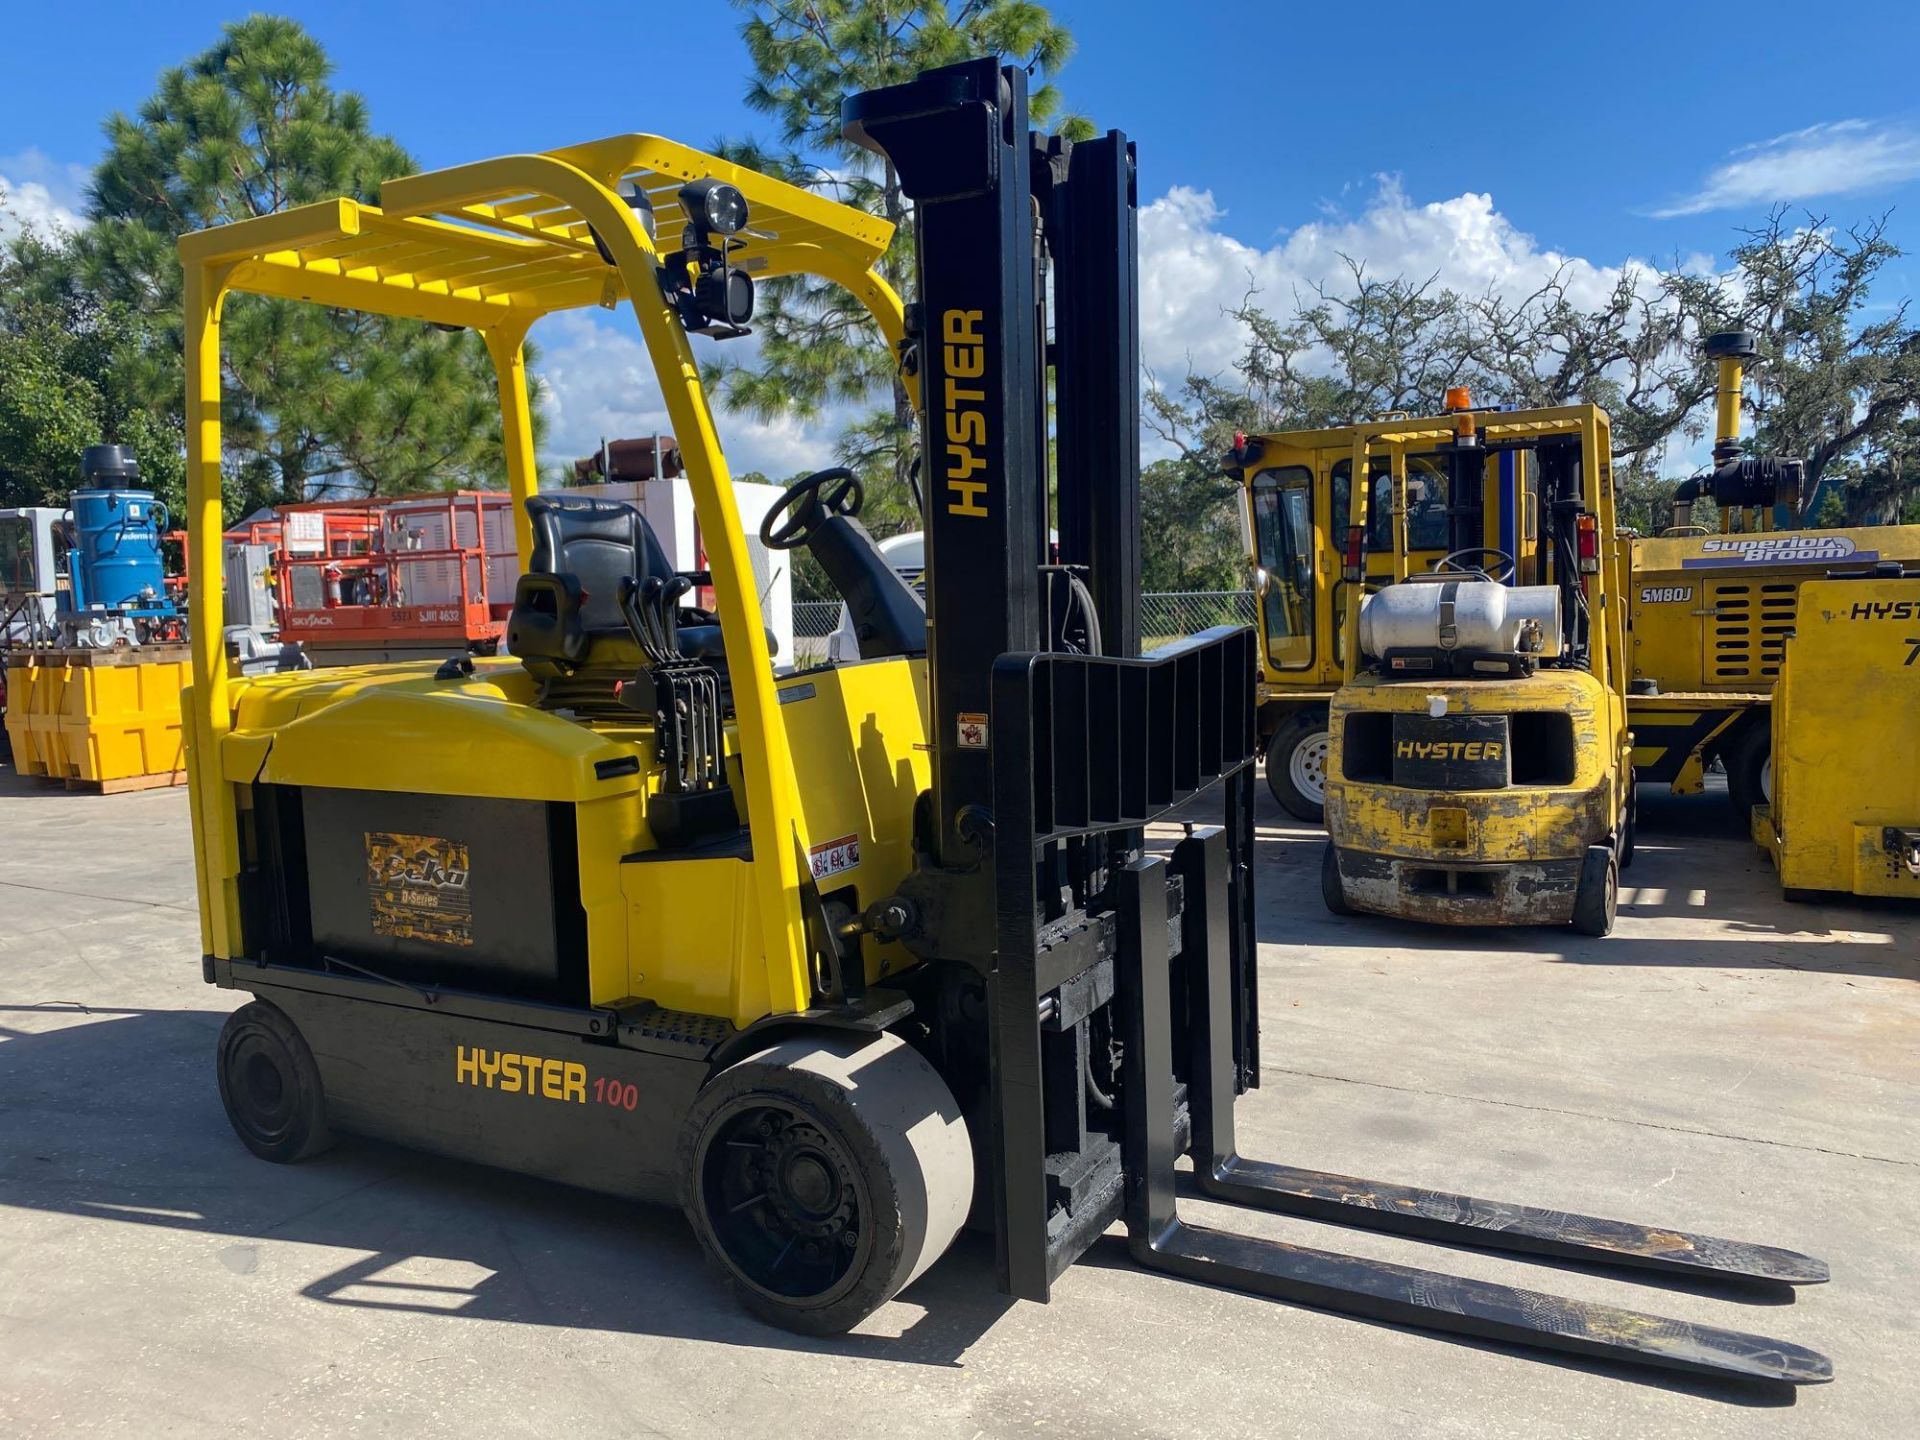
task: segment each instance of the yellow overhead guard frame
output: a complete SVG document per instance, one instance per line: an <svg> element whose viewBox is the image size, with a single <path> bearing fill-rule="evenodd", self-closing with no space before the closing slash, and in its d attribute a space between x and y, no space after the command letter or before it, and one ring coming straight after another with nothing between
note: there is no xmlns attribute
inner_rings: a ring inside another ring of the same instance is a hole
<svg viewBox="0 0 1920 1440"><path fill-rule="evenodd" d="M773 686L771 660L729 473L686 333L659 282L659 249L621 188L645 192L662 227L680 224L679 189L707 177L736 186L749 204L749 227L730 240L729 261L760 279L807 272L837 282L861 302L896 348L905 334L901 300L874 268L893 237L891 223L660 137L635 133L538 154L515 155L387 181L378 207L340 198L183 236L189 509L193 686L185 706L205 953L228 959L239 956L239 838L232 785L249 783L262 757L223 754L221 740L230 729L229 670L222 636L221 312L227 294L249 293L470 329L483 336L497 373L506 463L522 564L532 549L525 500L538 489L523 345L534 322L552 312L631 301L683 456L712 573L726 653L746 660L731 667L749 821L755 834L794 834L796 847L771 847L754 868L769 967L806 972L798 914L799 856L806 852L793 765Z"/></svg>

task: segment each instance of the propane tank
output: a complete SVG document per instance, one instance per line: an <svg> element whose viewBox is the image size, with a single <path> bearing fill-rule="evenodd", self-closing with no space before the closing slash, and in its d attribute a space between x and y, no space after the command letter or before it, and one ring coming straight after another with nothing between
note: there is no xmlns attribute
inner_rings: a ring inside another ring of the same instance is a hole
<svg viewBox="0 0 1920 1440"><path fill-rule="evenodd" d="M1453 650L1506 654L1525 653L1548 659L1560 654L1563 643L1558 590L1552 586L1508 586L1488 580L1470 579L1440 584L1430 577L1392 585L1362 599L1358 635L1363 655L1377 659L1391 650Z"/></svg>

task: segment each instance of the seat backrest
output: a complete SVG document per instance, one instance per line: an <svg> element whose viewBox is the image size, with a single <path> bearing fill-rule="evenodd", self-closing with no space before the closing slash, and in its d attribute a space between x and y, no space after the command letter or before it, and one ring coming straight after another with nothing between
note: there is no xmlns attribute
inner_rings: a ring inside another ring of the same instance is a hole
<svg viewBox="0 0 1920 1440"><path fill-rule="evenodd" d="M607 631L628 633L618 600L621 577L670 579L674 571L650 526L638 510L624 502L587 496L534 496L525 502L534 538L528 573L574 576L582 593L580 624L589 635Z"/></svg>
<svg viewBox="0 0 1920 1440"><path fill-rule="evenodd" d="M644 517L631 504L592 497L535 495L525 502L534 540L527 573L520 577L508 626L507 647L543 682L584 668L631 670L640 663L640 650L623 617L619 599L622 579L672 578L673 568Z"/></svg>

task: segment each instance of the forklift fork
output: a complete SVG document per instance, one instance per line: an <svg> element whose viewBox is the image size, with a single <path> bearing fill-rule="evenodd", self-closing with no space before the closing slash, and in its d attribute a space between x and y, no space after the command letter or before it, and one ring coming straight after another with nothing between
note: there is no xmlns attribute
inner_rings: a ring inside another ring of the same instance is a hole
<svg viewBox="0 0 1920 1440"><path fill-rule="evenodd" d="M1708 1376L1802 1384L1831 1380L1831 1362L1809 1349L1769 1338L1192 1225L1179 1217L1176 1200L1176 1113L1166 861L1150 855L1123 867L1118 877L1120 993L1130 997L1125 1055L1128 1093L1125 1218L1133 1258L1146 1267L1267 1297L1436 1331ZM1195 1167L1202 1192L1211 1200L1445 1242L1677 1273L1800 1283L1826 1279L1824 1264L1793 1252L1249 1161L1234 1152L1227 834L1216 828L1192 834L1175 854L1185 880L1183 946L1193 1043L1187 1091Z"/></svg>

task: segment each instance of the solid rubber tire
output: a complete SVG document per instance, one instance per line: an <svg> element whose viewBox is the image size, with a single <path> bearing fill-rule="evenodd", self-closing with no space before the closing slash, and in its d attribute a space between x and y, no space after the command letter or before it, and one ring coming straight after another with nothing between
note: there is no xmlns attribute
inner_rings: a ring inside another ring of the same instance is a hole
<svg viewBox="0 0 1920 1440"><path fill-rule="evenodd" d="M1618 857L1610 845L1594 845L1587 849L1577 890L1571 925L1576 932L1596 938L1604 937L1612 931L1617 913L1618 889Z"/></svg>
<svg viewBox="0 0 1920 1440"><path fill-rule="evenodd" d="M325 1151L332 1143L321 1075L304 1038L290 1018L272 1003L256 999L230 1014L221 1031L217 1051L217 1076L222 1103L238 1138L258 1157L276 1163L293 1163ZM279 1088L276 1098L285 1098L285 1125L269 1130L247 1095L262 1067L272 1072Z"/></svg>
<svg viewBox="0 0 1920 1440"><path fill-rule="evenodd" d="M1323 902L1328 911L1337 916L1353 916L1356 912L1345 897L1343 883L1339 872L1336 849L1330 840L1323 850L1320 879Z"/></svg>
<svg viewBox="0 0 1920 1440"><path fill-rule="evenodd" d="M682 1207L711 1263L741 1304L768 1323L807 1335L832 1335L850 1329L916 1279L944 1253L966 1222L974 1190L973 1152L959 1105L927 1060L896 1035L810 1034L783 1040L730 1066L708 1081L696 1097L681 1128L678 1157ZM864 1252L852 1282L823 1303L775 1295L741 1272L728 1255L706 1213L704 1171L706 1151L735 1105L757 1096L799 1112L843 1148L859 1173Z"/></svg>

